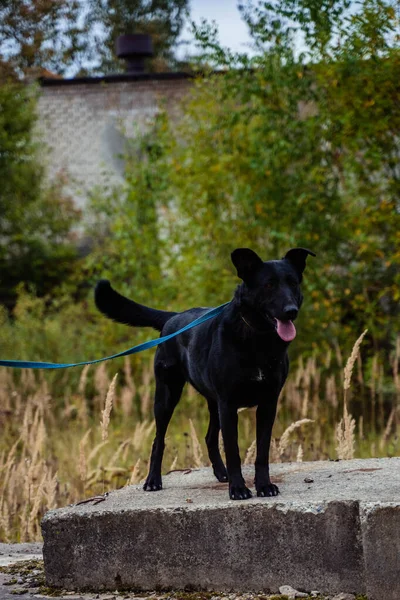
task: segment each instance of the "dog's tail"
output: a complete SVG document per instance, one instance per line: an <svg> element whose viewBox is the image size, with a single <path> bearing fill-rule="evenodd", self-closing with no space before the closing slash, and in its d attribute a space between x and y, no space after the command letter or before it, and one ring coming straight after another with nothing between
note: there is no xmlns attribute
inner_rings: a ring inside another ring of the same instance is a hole
<svg viewBox="0 0 400 600"><path fill-rule="evenodd" d="M114 290L111 286L108 280L100 280L97 284L95 290L95 302L98 309L109 318L120 323L137 327L151 327L159 331L161 331L165 323L172 317L179 313L158 310L149 308L126 298Z"/></svg>

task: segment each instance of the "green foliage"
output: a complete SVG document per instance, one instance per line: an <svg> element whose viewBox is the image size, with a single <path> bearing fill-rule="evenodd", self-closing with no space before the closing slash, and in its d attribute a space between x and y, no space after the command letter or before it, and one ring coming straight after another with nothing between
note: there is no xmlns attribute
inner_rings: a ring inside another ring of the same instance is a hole
<svg viewBox="0 0 400 600"><path fill-rule="evenodd" d="M176 65L174 52L188 12L188 0L96 0L85 2L81 0L16 0L12 1L0 0L0 70L6 69L7 73L22 78L28 75L34 77L45 75L47 71L63 75L73 72L82 75L89 72L102 73L112 73L121 71L121 62L115 56L115 45L117 36L128 33L147 33L152 36L155 54L148 62L147 68L154 71L165 71Z"/></svg>
<svg viewBox="0 0 400 600"><path fill-rule="evenodd" d="M35 122L35 94L33 90L16 84L0 85L0 287L0 300L10 306L14 303L17 285L22 283L34 285L41 296L47 293L70 271L76 256L76 252L71 235L71 227L76 222L78 215L71 202L63 196L61 182L56 182L52 187L44 186L44 169L37 156L37 148L33 138L33 129Z"/></svg>
<svg viewBox="0 0 400 600"><path fill-rule="evenodd" d="M310 260L305 279L306 301L299 324L302 333L295 347L309 348L334 338L345 344L367 326L375 347L387 347L393 341L399 319L400 252L399 143L400 115L398 101L400 74L397 15L391 2L367 0L351 11L347 2L294 2L283 0L273 5L264 2L242 8L258 50L253 58L223 52L211 27L205 26L197 33L205 48L205 60L212 66L231 67L225 71L200 79L182 108L182 118L176 121L161 113L143 146L141 160L136 153L127 163L126 189L116 203L109 202L110 243L101 252L113 251L109 272L126 283L137 282L131 293L153 303L156 297L175 307L218 304L231 298L234 281L229 255L235 247L251 246L266 259L280 257L292 246L306 246L317 253L317 260ZM148 268L153 277L163 274L159 289L154 279L151 287L142 288L138 273ZM296 52L294 40L301 31L308 44L308 55Z"/></svg>
<svg viewBox="0 0 400 600"><path fill-rule="evenodd" d="M85 264L93 281L99 276L108 278L121 284L127 293L133 289L137 300L144 302L156 298L159 303L165 291L163 284L162 255L169 245L160 238L160 222L157 210L159 206L157 195L159 184L157 169L159 150L157 144L152 141L153 136L145 135L129 142L125 156L126 172L126 181L124 186L106 190L94 190L92 201L93 224L89 233L94 240L95 246L92 252L87 258Z"/></svg>
<svg viewBox="0 0 400 600"><path fill-rule="evenodd" d="M9 62L20 76L41 74L45 68L52 72L63 74L70 66L75 66L77 62L88 49L88 42L87 31L78 24L81 13L81 2L76 0L14 0L0 0L0 60Z"/></svg>
<svg viewBox="0 0 400 600"><path fill-rule="evenodd" d="M175 63L174 50L178 43L178 38L181 32L188 13L188 0L122 0L90 0L90 11L87 16L87 21L91 28L101 26L101 42L96 46L101 61L95 70L104 73L113 73L121 70L121 64L115 56L115 44L119 35L130 33L146 33L152 36L155 57L148 61L147 68L154 71L160 71L169 70Z"/></svg>

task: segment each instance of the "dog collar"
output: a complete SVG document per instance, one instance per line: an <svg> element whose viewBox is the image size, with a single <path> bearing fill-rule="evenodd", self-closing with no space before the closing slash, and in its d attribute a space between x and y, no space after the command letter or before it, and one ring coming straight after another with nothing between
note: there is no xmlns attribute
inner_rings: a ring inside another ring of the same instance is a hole
<svg viewBox="0 0 400 600"><path fill-rule="evenodd" d="M270 332L270 330L269 328L265 329L259 328L252 324L247 320L246 319L240 311L240 316L244 323L253 331L257 334L262 334L260 335L266 334Z"/></svg>
<svg viewBox="0 0 400 600"><path fill-rule="evenodd" d="M248 323L242 314L240 314L241 318L250 329L256 329L253 326Z"/></svg>

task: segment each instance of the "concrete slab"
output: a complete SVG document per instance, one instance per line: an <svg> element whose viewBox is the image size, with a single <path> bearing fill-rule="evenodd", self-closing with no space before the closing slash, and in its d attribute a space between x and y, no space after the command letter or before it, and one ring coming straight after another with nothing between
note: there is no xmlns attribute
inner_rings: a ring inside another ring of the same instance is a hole
<svg viewBox="0 0 400 600"><path fill-rule="evenodd" d="M10 544L0 543L0 567L9 566L21 562L29 560L43 560L42 550L43 544L39 542L35 543Z"/></svg>
<svg viewBox="0 0 400 600"><path fill-rule="evenodd" d="M164 491L146 494L139 486L132 486L110 493L105 501L97 505L87 504L63 508L47 513L42 523L46 578L49 585L69 589L118 589L134 588L140 590L163 588L277 592L284 583L306 592L316 588L325 593L369 593L369 600L382 600L382 586L385 585L385 600L397 600L400 596L400 561L399 550L400 530L400 458L333 462L289 463L272 465L272 480L280 486L281 495L275 498L258 498L235 502L228 499L227 485L216 482L210 468L174 473L164 477ZM249 467L244 470L248 485L252 487L253 469Z"/></svg>
<svg viewBox="0 0 400 600"><path fill-rule="evenodd" d="M362 529L366 578L368 598L375 598L395 600L400 598L400 502L396 503L367 503L362 505L360 513ZM397 492L399 498L400 489L398 485Z"/></svg>

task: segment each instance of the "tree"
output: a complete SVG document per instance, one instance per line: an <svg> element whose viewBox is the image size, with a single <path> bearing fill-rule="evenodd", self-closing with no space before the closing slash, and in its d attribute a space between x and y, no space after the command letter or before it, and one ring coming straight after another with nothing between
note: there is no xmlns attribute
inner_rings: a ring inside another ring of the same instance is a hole
<svg viewBox="0 0 400 600"><path fill-rule="evenodd" d="M88 50L88 32L78 23L82 12L81 0L12 0L0 0L0 59L10 63L20 76L41 74L45 69L57 74L65 74L66 70L72 68L79 69L79 63Z"/></svg>
<svg viewBox="0 0 400 600"><path fill-rule="evenodd" d="M275 4L248 5L244 13L258 50L253 58L223 52L209 27L199 31L208 65L230 67L223 72L201 79L183 106L183 118L177 123L164 114L157 118L151 144L147 141L145 159L128 161L126 193L107 205L112 235L110 241L116 261L107 263L124 281L135 280L136 258L144 253L151 261L151 252L145 249L159 244L162 249L154 263L169 280L147 297L150 303L158 293L171 308L219 304L231 297L233 272L229 256L234 247L249 246L266 258L282 257L291 246L306 246L318 254L304 282L307 301L301 315L298 350L313 348L337 338L344 346L367 326L375 347L389 346L398 329L400 289L400 198L399 144L400 114L398 102L400 75L396 14L390 1L366 0L355 11L338 2L329 3L283 0ZM145 214L140 205L145 197L159 218L149 237L145 229L126 230L124 214ZM308 37L308 49L300 54L294 43L296 30ZM139 175L147 184L145 195L137 184Z"/></svg>
<svg viewBox="0 0 400 600"><path fill-rule="evenodd" d="M148 69L160 71L170 69L175 63L175 50L178 38L182 30L188 10L189 0L90 0L90 10L87 16L87 20L91 27L101 31L96 44L100 63L94 70L105 73L119 72L122 68L115 55L115 43L119 35L130 33L144 33L152 35L154 50L154 58L148 61Z"/></svg>
<svg viewBox="0 0 400 600"><path fill-rule="evenodd" d="M0 287L0 301L11 308L15 302L17 286L22 283L34 285L39 295L47 294L69 273L76 260L77 253L70 228L77 222L78 214L71 201L63 196L62 186L59 182L50 187L44 185L44 169L37 157L37 149L32 133L35 120L35 95L32 89L16 83L0 86Z"/></svg>

